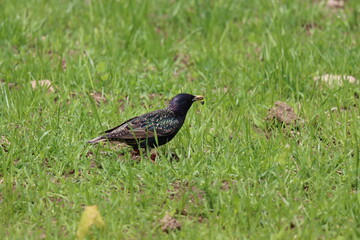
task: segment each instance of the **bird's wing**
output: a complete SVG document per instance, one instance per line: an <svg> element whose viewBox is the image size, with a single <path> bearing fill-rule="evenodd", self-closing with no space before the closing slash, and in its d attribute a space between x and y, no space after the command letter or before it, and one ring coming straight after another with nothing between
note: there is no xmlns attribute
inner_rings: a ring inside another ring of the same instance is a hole
<svg viewBox="0 0 360 240"><path fill-rule="evenodd" d="M169 135L178 129L180 121L176 119L174 115L164 110L160 110L153 112L136 117L131 119L116 127L105 132L107 138L114 139L140 139L149 138L157 136L160 137Z"/></svg>

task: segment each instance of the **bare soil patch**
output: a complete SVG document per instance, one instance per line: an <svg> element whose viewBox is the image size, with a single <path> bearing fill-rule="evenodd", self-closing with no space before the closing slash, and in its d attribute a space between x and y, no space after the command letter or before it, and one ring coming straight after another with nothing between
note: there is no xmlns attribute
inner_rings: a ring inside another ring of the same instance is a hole
<svg viewBox="0 0 360 240"><path fill-rule="evenodd" d="M293 108L286 103L277 101L274 105L276 105L274 107L269 110L267 116L264 120L271 122L277 122L282 124L287 125L295 124L300 119L295 113Z"/></svg>

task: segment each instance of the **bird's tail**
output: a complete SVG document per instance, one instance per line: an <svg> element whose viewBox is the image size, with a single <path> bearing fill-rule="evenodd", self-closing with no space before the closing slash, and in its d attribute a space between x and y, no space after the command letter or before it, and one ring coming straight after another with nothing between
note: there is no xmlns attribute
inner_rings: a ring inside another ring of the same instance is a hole
<svg viewBox="0 0 360 240"><path fill-rule="evenodd" d="M93 144L104 141L107 139L103 136L99 136L101 137L98 137L88 141L87 143Z"/></svg>

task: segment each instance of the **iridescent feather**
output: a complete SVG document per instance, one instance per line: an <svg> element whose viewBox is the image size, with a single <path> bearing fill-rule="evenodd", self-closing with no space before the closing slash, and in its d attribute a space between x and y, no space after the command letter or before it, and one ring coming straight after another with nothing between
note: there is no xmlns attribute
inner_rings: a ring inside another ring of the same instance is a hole
<svg viewBox="0 0 360 240"><path fill-rule="evenodd" d="M170 141L175 136L182 126L185 120L187 112L194 101L203 101L203 96L196 96L188 94L179 94L171 100L168 107L164 109L158 110L139 116L132 118L117 126L109 130L105 131L103 135L94 139L89 141L89 143L95 143L106 140L124 142L134 148L134 149L160 146Z"/></svg>

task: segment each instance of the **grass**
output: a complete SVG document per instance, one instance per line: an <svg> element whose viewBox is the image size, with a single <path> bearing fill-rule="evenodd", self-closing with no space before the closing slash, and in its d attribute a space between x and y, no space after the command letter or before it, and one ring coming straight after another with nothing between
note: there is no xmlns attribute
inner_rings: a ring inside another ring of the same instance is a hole
<svg viewBox="0 0 360 240"><path fill-rule="evenodd" d="M0 132L1 138L0 159L0 239L74 239L84 205L97 205L107 226L103 229L91 228L90 239L360 239L359 149L360 126L359 85L347 84L331 87L313 82L314 76L328 74L360 76L359 27L360 5L355 1L346 1L344 9L333 10L326 7L326 1L244 1L207 1L197 0L175 1L87 1L3 0L0 9ZM154 165L145 155L140 161L133 161L127 147L108 144L89 146L85 141L129 118L165 106L170 98L180 92L206 95L206 105L195 104L190 110L185 124L174 140L156 150L160 156ZM264 119L275 101L287 102L304 122L295 133L269 124ZM162 232L161 220L166 214L174 218L181 224L181 230ZM31 81L46 80L52 81L55 91L48 93L46 88L31 89ZM168 152L177 153L179 161L171 161ZM97 104L93 99L94 92L103 97ZM344 110L331 112L332 107Z"/></svg>

